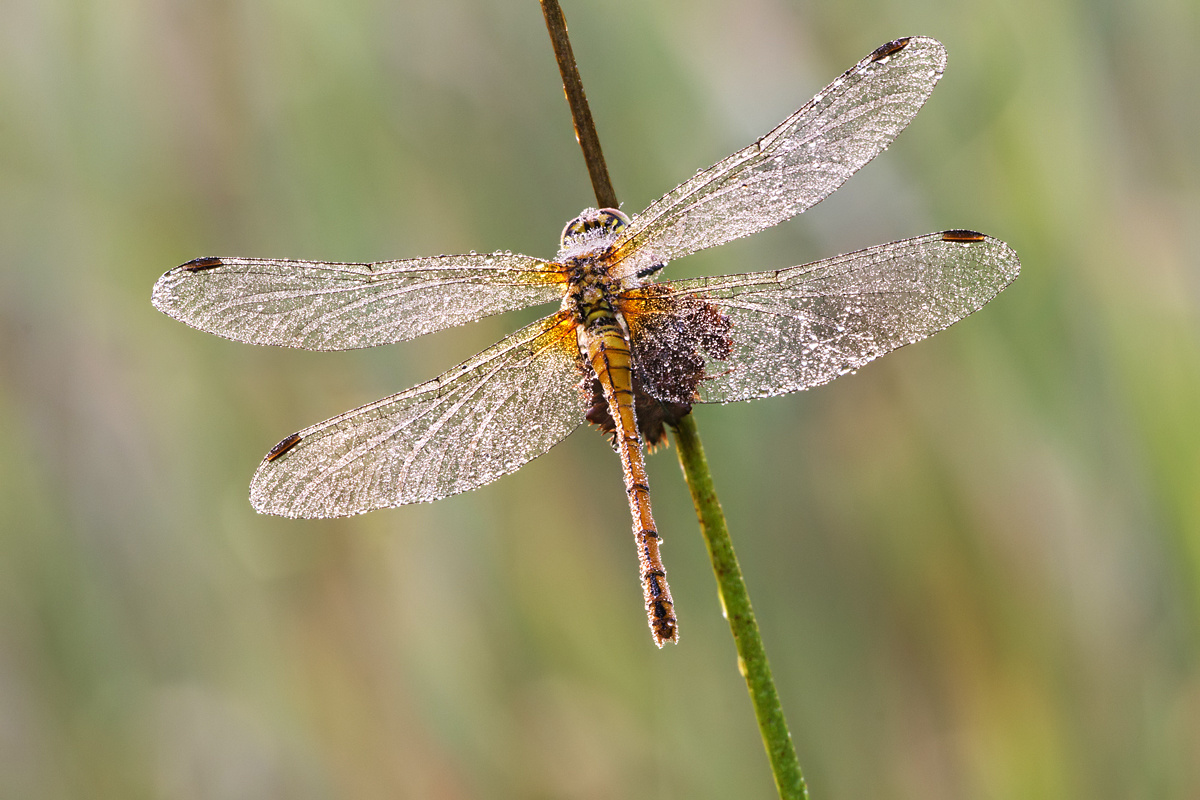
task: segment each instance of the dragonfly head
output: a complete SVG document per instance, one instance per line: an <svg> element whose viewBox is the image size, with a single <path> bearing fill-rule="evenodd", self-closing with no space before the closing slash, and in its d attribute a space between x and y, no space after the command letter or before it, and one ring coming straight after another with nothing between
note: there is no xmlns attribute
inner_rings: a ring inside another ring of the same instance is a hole
<svg viewBox="0 0 1200 800"><path fill-rule="evenodd" d="M608 208L598 210L590 208L585 210L578 216L566 224L562 232L560 242L560 253L586 248L591 249L597 241L605 240L607 245L623 229L630 223L630 218L618 209Z"/></svg>

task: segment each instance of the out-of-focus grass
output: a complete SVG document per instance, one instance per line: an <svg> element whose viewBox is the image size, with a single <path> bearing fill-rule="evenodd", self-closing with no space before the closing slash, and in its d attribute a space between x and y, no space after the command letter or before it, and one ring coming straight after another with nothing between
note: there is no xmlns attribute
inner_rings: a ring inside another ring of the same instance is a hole
<svg viewBox="0 0 1200 800"><path fill-rule="evenodd" d="M435 375L519 324L516 314L373 352L317 354L245 347L189 330L152 310L148 289L161 271L198 255L235 254L354 260L496 248L550 255L560 226L591 199L536 2L320 3L15 0L0 7L0 795L16 798L771 797L771 783L685 490L670 453L649 462L682 629L681 646L656 652L645 629L617 462L600 436L585 431L496 485L449 501L326 523L258 518L246 502L247 481L262 453L289 431ZM877 44L913 32L940 37L951 54L946 76L908 133L824 204L775 230L671 265L672 277L785 266L928 230L970 226L1008 240L1023 258L1023 277L985 310L949 331L813 393L697 412L806 772L817 798L1191 798L1200 794L1200 264L1187 236L1200 228L1199 14L1193 4L893 3L858 0L819 7L771 0L638 3L566 3L572 37L618 192L630 212L764 131ZM571 607L547 608L542 599L567 586Z"/></svg>

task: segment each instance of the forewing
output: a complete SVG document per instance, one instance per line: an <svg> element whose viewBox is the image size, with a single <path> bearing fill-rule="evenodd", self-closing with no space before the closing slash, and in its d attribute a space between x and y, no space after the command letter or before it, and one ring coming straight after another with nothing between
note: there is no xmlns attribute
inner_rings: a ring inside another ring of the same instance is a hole
<svg viewBox="0 0 1200 800"><path fill-rule="evenodd" d="M930 336L979 309L1018 276L1020 266L1016 253L1003 242L971 231L948 231L895 242L785 270L664 283L654 298L621 301L630 324L635 358L660 367L642 379L649 392L667 401L729 402L780 394L820 385L859 368L887 352ZM679 388L698 387L698 396L681 397ZM669 362L655 355L663 351L673 353ZM681 374L700 365L701 373Z"/></svg>
<svg viewBox="0 0 1200 800"><path fill-rule="evenodd" d="M565 277L558 265L518 254L494 253L444 256L359 264L247 258L204 258L191 261L164 274L153 288L152 303L161 311L193 327L237 341L318 350L344 350L398 342L494 314L561 298Z"/></svg>
<svg viewBox="0 0 1200 800"><path fill-rule="evenodd" d="M754 233L794 216L822 200L880 152L906 127L929 95L944 70L946 56L942 44L928 37L912 37L885 44L854 66L761 139L684 182L635 217L615 246L623 275L642 273L673 259Z"/></svg>
<svg viewBox="0 0 1200 800"><path fill-rule="evenodd" d="M585 404L579 385L581 377L574 323L561 313L545 318L517 332L432 381L333 418L286 438L269 453L254 475L249 495L257 511L289 517L319 518L347 516L376 509L434 500L481 486L517 469L561 440L584 420Z"/></svg>

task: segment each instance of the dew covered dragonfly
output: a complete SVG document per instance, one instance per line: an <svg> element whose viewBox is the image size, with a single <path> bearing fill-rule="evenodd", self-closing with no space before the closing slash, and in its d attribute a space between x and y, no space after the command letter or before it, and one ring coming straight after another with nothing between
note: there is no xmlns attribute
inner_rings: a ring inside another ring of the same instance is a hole
<svg viewBox="0 0 1200 800"><path fill-rule="evenodd" d="M909 37L880 46L759 140L682 183L632 218L616 209L588 209L566 225L553 260L504 252L439 256L361 264L250 258L199 258L169 271L154 285L154 306L190 326L238 341L328 352L389 344L511 310L558 300L560 308L432 380L292 434L269 450L252 479L249 498L258 512L301 518L339 517L441 498L486 485L546 451L587 420L608 433L622 464L649 624L656 644L678 641L678 625L659 550L660 538L653 520L643 454L698 403L725 403L782 394L824 384L904 345L923 339L976 311L1017 277L1020 266L1015 252L999 240L968 230L947 230L784 269L656 283L667 262L771 227L817 204L883 150L917 113L944 71L945 49L932 38Z"/></svg>

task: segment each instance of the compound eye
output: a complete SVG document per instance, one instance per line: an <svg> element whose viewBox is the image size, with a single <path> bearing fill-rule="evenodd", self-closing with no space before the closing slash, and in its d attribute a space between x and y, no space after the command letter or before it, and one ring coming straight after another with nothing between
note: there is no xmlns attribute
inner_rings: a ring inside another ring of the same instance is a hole
<svg viewBox="0 0 1200 800"><path fill-rule="evenodd" d="M626 214L618 209L610 208L600 209L597 215L601 217L601 224L610 231L614 232L618 232L628 226L631 220Z"/></svg>
<svg viewBox="0 0 1200 800"><path fill-rule="evenodd" d="M607 208L598 210L589 209L566 224L560 238L560 244L564 249L570 245L571 241L592 233L615 233L626 227L630 222L630 218L618 209Z"/></svg>
<svg viewBox="0 0 1200 800"><path fill-rule="evenodd" d="M582 215L568 222L563 229L560 238L560 244L563 248L567 247L569 240L579 237L587 230L586 223Z"/></svg>

